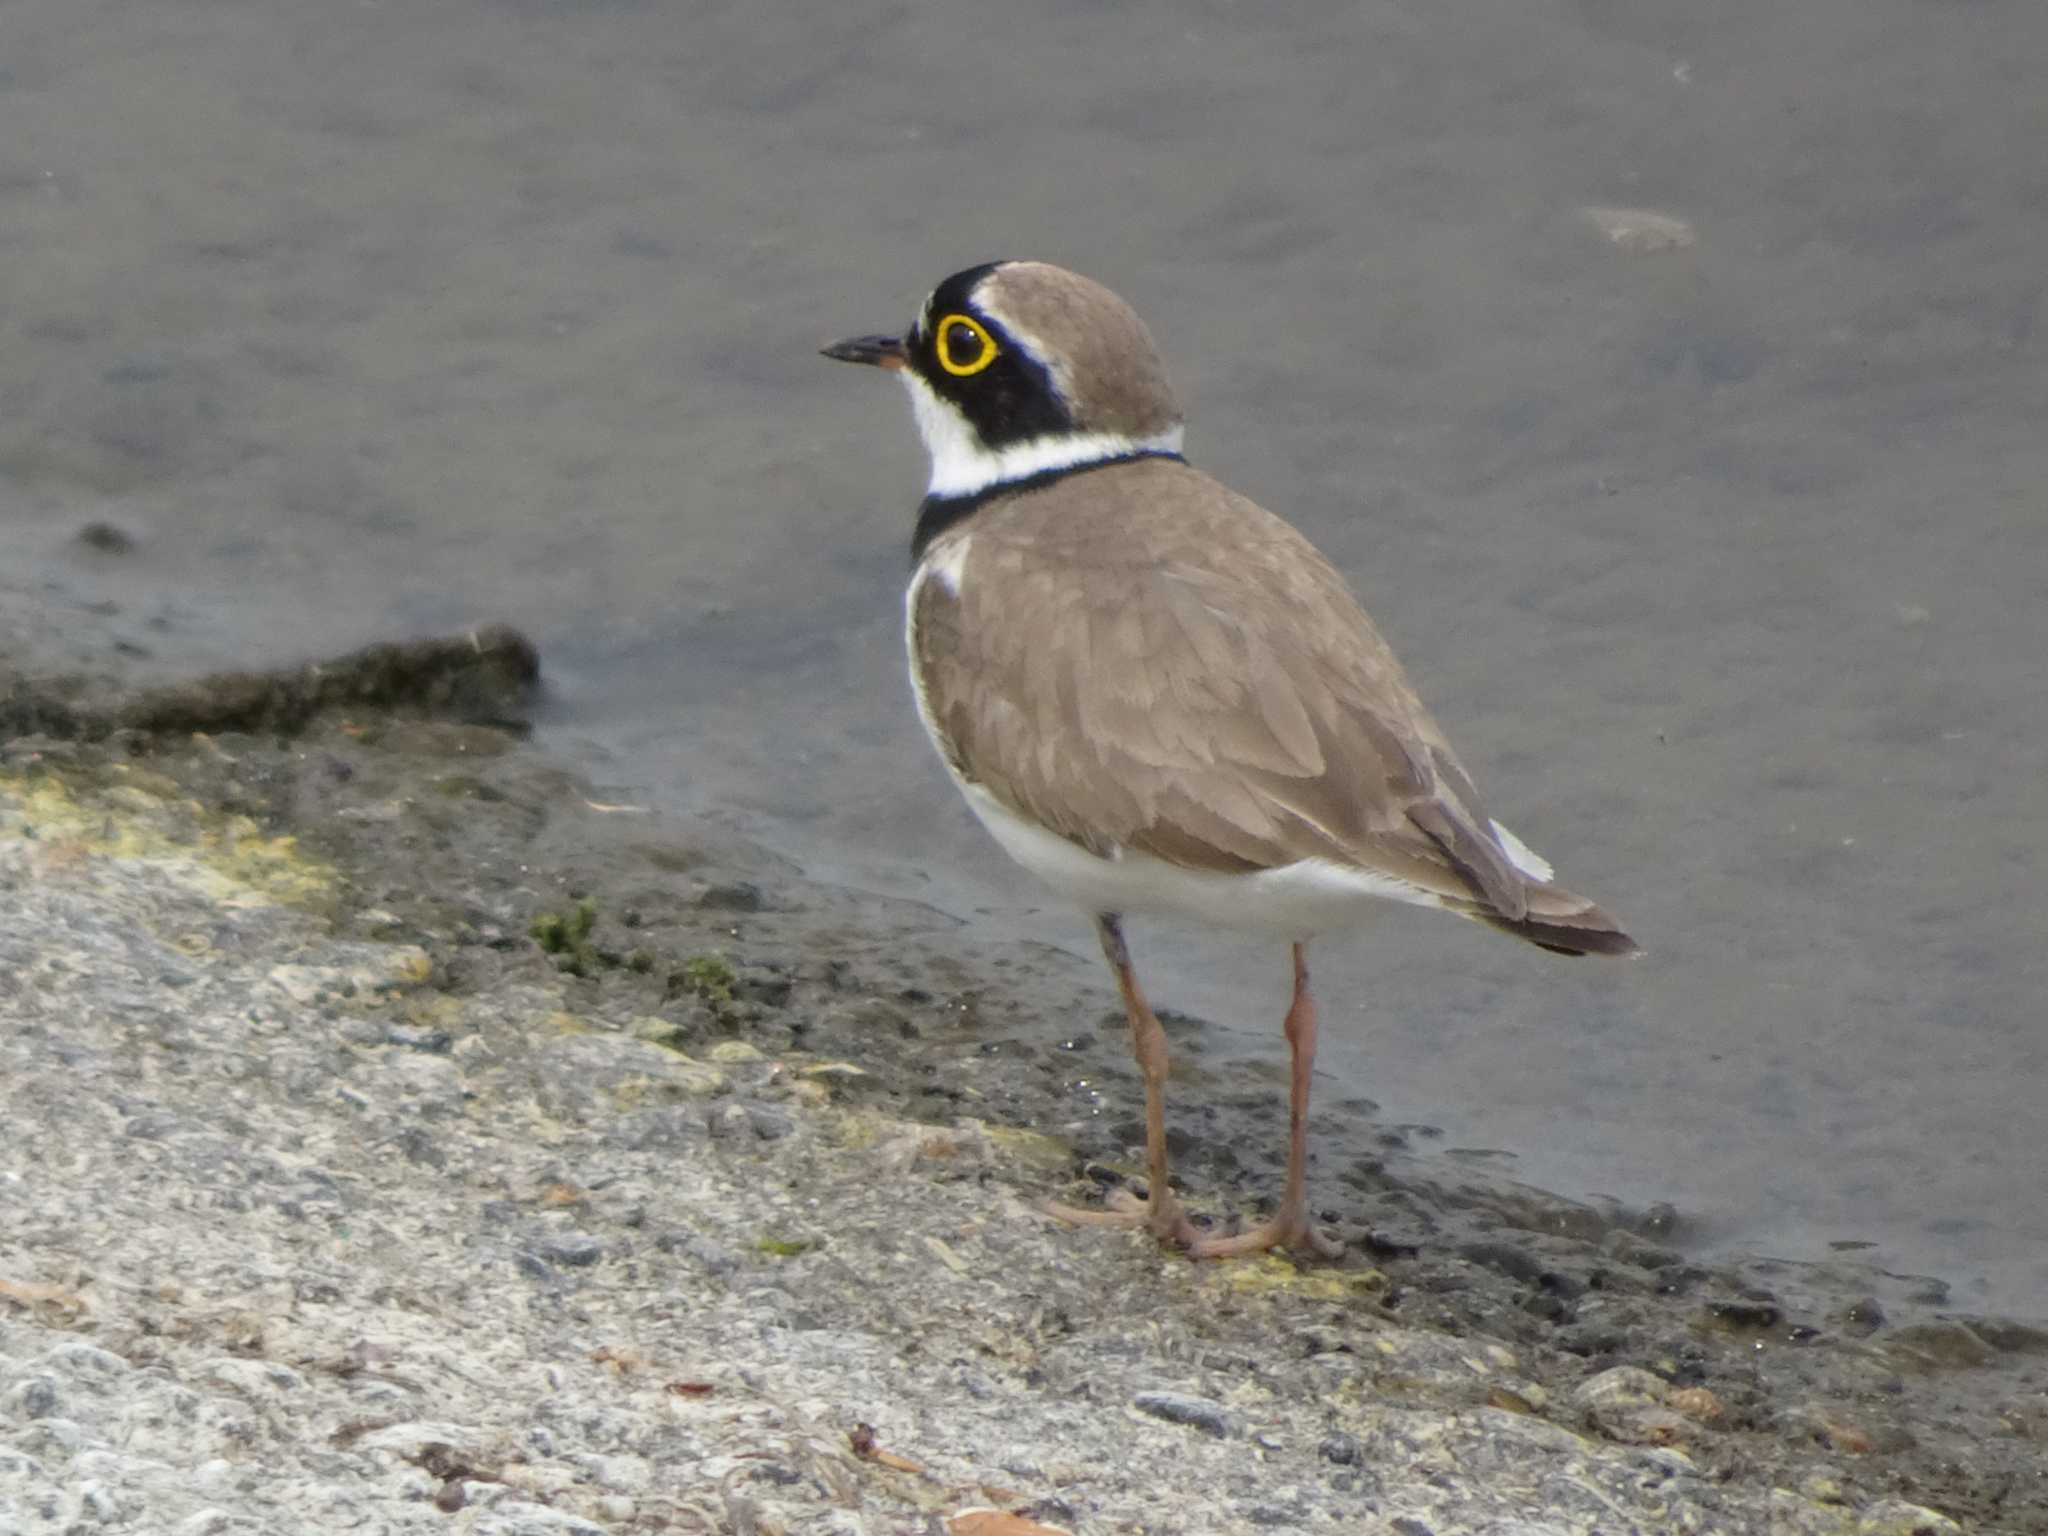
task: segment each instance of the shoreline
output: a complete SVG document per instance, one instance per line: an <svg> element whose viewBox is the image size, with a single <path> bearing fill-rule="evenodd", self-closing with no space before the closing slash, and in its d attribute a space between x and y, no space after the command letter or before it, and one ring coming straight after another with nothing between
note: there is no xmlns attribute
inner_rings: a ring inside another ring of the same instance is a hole
<svg viewBox="0 0 2048 1536"><path fill-rule="evenodd" d="M523 671L481 675L444 643L435 686L341 691L293 713L153 715L117 683L13 682L0 731L0 875L17 914L0 949L14 1210L0 1244L0 1501L127 1529L787 1530L956 1531L977 1507L1072 1532L1315 1529L1451 1533L1502 1528L1900 1533L2048 1527L2048 1330L1945 1313L1917 1284L1843 1266L1699 1263L1665 1241L1654 1213L1604 1213L1512 1184L1418 1180L1398 1159L1327 1182L1350 1253L1336 1264L1188 1263L1131 1234L1058 1227L1034 1206L1125 1177L1137 1097L1107 996L1075 992L1071 1016L1109 1024L1087 1049L1112 1114L1076 1122L1065 1090L1071 1064L1014 1048L1004 1019L1043 1001L1004 957L967 950L943 913L815 884L728 832L607 804L513 729ZM1175 1106L1193 1202L1211 1215L1270 1185L1272 1169L1232 1154L1194 1090Z"/></svg>

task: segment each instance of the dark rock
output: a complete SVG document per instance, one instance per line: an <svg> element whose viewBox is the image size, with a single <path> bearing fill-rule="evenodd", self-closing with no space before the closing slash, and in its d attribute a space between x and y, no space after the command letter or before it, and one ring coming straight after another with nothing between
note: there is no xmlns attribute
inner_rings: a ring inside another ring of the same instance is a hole
<svg viewBox="0 0 2048 1536"><path fill-rule="evenodd" d="M81 546L99 553L124 556L134 550L136 542L132 535L115 524L98 520L87 522L76 533L76 542Z"/></svg>
<svg viewBox="0 0 2048 1536"><path fill-rule="evenodd" d="M766 906L764 895L758 886L750 882L741 881L710 886L697 898L696 905L701 909L749 913L756 913L764 910Z"/></svg>
<svg viewBox="0 0 2048 1536"><path fill-rule="evenodd" d="M782 1139L792 1134L795 1128L795 1122L789 1114L779 1109L763 1105L749 1105L747 1110L754 1134L759 1140L774 1141Z"/></svg>
<svg viewBox="0 0 2048 1536"><path fill-rule="evenodd" d="M539 1253L552 1264L562 1267L577 1268L593 1266L603 1257L606 1248L598 1239L582 1233L568 1233L550 1237L541 1242L538 1248Z"/></svg>
<svg viewBox="0 0 2048 1536"><path fill-rule="evenodd" d="M672 1243L666 1239L657 1240L656 1248L665 1248L682 1253L694 1260L713 1276L724 1277L736 1272L742 1263L736 1254L712 1240L697 1234L687 1234Z"/></svg>
<svg viewBox="0 0 2048 1536"><path fill-rule="evenodd" d="M793 991L793 984L787 976L752 972L740 976L733 991L739 1000L778 1009L786 1005Z"/></svg>
<svg viewBox="0 0 2048 1536"><path fill-rule="evenodd" d="M1754 1300L1715 1302L1708 1303L1705 1310L1710 1324L1725 1330L1762 1330L1777 1327L1783 1320L1783 1310L1772 1301Z"/></svg>
<svg viewBox="0 0 2048 1536"><path fill-rule="evenodd" d="M1217 1438L1227 1438L1234 1432L1231 1417L1222 1405L1211 1400L1166 1391L1146 1391L1134 1395L1133 1405L1140 1411L1163 1420L1196 1428Z"/></svg>
<svg viewBox="0 0 2048 1536"><path fill-rule="evenodd" d="M1378 1260L1385 1261L1417 1258L1424 1249L1420 1234L1392 1231L1376 1227L1366 1233L1360 1241L1365 1253Z"/></svg>
<svg viewBox="0 0 2048 1536"><path fill-rule="evenodd" d="M447 1160L445 1152L431 1136L416 1125L403 1130L398 1137L398 1144L408 1160L417 1165L439 1169L445 1167Z"/></svg>
<svg viewBox="0 0 2048 1536"><path fill-rule="evenodd" d="M1628 1335L1623 1329L1608 1323L1580 1323L1560 1330L1555 1341L1560 1348L1572 1354L1590 1358L1616 1356L1626 1351L1629 1345Z"/></svg>
<svg viewBox="0 0 2048 1536"><path fill-rule="evenodd" d="M1363 1447L1355 1436L1344 1432L1337 1432L1326 1436L1319 1446L1319 1454L1326 1460L1336 1465L1345 1466L1359 1465L1363 1458Z"/></svg>
<svg viewBox="0 0 2048 1536"><path fill-rule="evenodd" d="M1465 1244L1459 1251L1468 1260L1485 1266L1527 1285L1537 1285L1543 1273L1543 1265L1537 1257L1526 1250L1506 1242L1483 1241Z"/></svg>
<svg viewBox="0 0 2048 1536"><path fill-rule="evenodd" d="M1246 1512L1246 1518L1253 1525L1269 1528L1299 1529L1304 1523L1302 1512L1297 1509L1266 1505L1253 1505Z"/></svg>

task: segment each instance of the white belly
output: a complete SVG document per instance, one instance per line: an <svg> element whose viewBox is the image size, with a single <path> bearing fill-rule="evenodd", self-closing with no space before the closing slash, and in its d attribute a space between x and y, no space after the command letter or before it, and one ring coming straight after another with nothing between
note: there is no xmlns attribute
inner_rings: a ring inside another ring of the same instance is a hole
<svg viewBox="0 0 2048 1536"><path fill-rule="evenodd" d="M1389 899L1433 908L1442 905L1436 895L1400 881L1322 860L1306 860L1268 870L1239 874L1185 869L1129 850L1105 859L1017 815L983 788L956 779L970 807L1007 853L1056 891L1092 913L1164 913L1188 916L1228 929L1289 940L1301 940L1363 924L1375 904Z"/></svg>

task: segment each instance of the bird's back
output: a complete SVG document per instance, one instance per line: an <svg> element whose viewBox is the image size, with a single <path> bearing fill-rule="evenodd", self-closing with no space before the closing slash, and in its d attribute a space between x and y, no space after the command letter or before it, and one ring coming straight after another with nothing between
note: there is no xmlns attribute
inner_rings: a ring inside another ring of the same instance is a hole
<svg viewBox="0 0 2048 1536"><path fill-rule="evenodd" d="M990 500L928 551L927 561L951 579L921 581L913 601L911 640L923 697L955 772L1019 814L1102 857L1146 856L1192 872L1249 875L1317 861L1489 921L1550 947L1607 951L1632 946L1604 912L1548 882L1546 869L1486 817L1470 780L1392 653L1334 568L1286 522L1178 460L1150 458L1105 466Z"/></svg>

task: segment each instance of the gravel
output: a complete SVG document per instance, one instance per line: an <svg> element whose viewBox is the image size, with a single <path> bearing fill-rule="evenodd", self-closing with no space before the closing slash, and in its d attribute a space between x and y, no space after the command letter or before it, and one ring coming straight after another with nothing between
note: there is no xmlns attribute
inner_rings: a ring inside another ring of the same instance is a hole
<svg viewBox="0 0 2048 1536"><path fill-rule="evenodd" d="M1427 1190L1395 1188L1340 1264L1191 1264L1128 1232L1060 1227L1036 1207L1113 1145L1053 1123L1025 1062L992 1065L975 1031L1003 1027L1001 990L976 977L976 1010L957 1001L975 962L932 914L831 893L709 830L609 823L573 778L487 727L357 719L289 741L220 735L59 751L40 738L0 748L0 1533L31 1532L1008 1532L1770 1532L1870 1536L2043 1528L2041 1338L2021 1325L1929 1314L1857 1277L1784 1276L1769 1297L1641 1235L1512 1225L1502 1193L1466 1198L1467 1228L1442 1241ZM580 951L544 949L535 918L596 902ZM474 797L437 790L456 758Z"/></svg>

